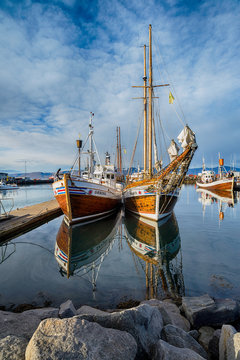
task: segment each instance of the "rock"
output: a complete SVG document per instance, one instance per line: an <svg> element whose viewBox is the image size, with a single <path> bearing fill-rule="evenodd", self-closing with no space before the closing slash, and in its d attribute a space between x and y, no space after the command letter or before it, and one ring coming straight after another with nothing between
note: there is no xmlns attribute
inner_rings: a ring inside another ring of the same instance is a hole
<svg viewBox="0 0 240 360"><path fill-rule="evenodd" d="M48 308L43 308L31 310L26 311L21 314L29 315L33 315L37 317L41 320L43 320L47 318L57 318L58 316L59 310L58 308L46 307Z"/></svg>
<svg viewBox="0 0 240 360"><path fill-rule="evenodd" d="M187 348L192 350L196 352L204 358L207 358L207 354L205 350L203 348L193 337L183 330L172 325L167 325L163 328L162 333L162 339L164 340L170 344L176 347L183 348Z"/></svg>
<svg viewBox="0 0 240 360"><path fill-rule="evenodd" d="M154 353L152 359L153 360L203 360L205 359L192 350L187 348L180 348L173 346L162 340L159 340L157 344L154 349Z"/></svg>
<svg viewBox="0 0 240 360"><path fill-rule="evenodd" d="M24 360L25 358L25 352L28 342L29 341L25 338L12 335L10 335L0 340L0 360Z"/></svg>
<svg viewBox="0 0 240 360"><path fill-rule="evenodd" d="M226 323L231 323L237 320L239 316L239 310L237 302L231 299L220 299L214 300L206 294L202 296L196 297L183 297L182 302L182 307L185 314L188 319L194 328L198 328L202 326L220 326Z"/></svg>
<svg viewBox="0 0 240 360"><path fill-rule="evenodd" d="M219 344L219 360L236 360L240 359L240 333L236 332L236 330L233 326L229 325L223 325L221 331L220 339Z"/></svg>
<svg viewBox="0 0 240 360"><path fill-rule="evenodd" d="M27 347L25 357L26 360L57 360L61 359L68 360L110 360L134 360L137 352L137 345L133 337L126 332L112 329L107 329L102 327L98 324L89 322L81 319L76 316L71 318L57 319L49 319L43 320L31 339Z"/></svg>
<svg viewBox="0 0 240 360"><path fill-rule="evenodd" d="M200 335L198 341L203 347L207 352L208 350L208 348L209 342L212 337L215 330L214 328L206 326L202 327L199 330Z"/></svg>
<svg viewBox="0 0 240 360"><path fill-rule="evenodd" d="M219 358L219 344L221 332L221 329L216 329L218 330L215 330L212 337L209 342L208 349L208 351L212 360L218 360Z"/></svg>
<svg viewBox="0 0 240 360"><path fill-rule="evenodd" d="M60 305L59 313L59 317L62 318L69 318L76 315L77 313L77 312L71 300L67 300L66 302Z"/></svg>
<svg viewBox="0 0 240 360"><path fill-rule="evenodd" d="M164 326L165 325L170 324L180 328L184 330L185 331L189 331L190 329L190 324L188 320L180 314L180 310L179 309L173 302L167 301L162 301L155 299L149 299L151 300L146 300L141 302L141 304L146 304L157 307L159 310L162 316Z"/></svg>
<svg viewBox="0 0 240 360"><path fill-rule="evenodd" d="M192 330L188 332L189 335L193 337L196 341L198 341L199 335L200 335L198 331L196 330Z"/></svg>
<svg viewBox="0 0 240 360"><path fill-rule="evenodd" d="M135 339L138 345L138 359L147 355L150 356L152 347L157 343L161 336L161 332L163 327L163 323L161 315L157 308L146 304L142 304L134 308L124 310L120 312L108 313L85 306L81 307L78 311L79 315L77 316L81 318L90 321L94 321L107 328L111 328L129 332Z"/></svg>
<svg viewBox="0 0 240 360"><path fill-rule="evenodd" d="M40 318L34 315L30 315L22 313L14 313L2 311L0 311L0 339L4 338L9 335L13 335L30 339L32 335L37 328L40 322Z"/></svg>

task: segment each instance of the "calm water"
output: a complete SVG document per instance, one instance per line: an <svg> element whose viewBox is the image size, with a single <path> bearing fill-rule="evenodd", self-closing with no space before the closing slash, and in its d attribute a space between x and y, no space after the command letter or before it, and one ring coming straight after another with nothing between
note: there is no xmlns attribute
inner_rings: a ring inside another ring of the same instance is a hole
<svg viewBox="0 0 240 360"><path fill-rule="evenodd" d="M132 216L119 214L113 217L87 225L67 228L62 216L2 245L0 249L0 304L10 308L11 304L32 303L42 305L42 299L49 299L55 307L70 298L76 307L82 304L105 307L114 307L121 301L132 299L140 300L154 296L161 296L165 294L198 295L205 293L217 297L232 297L240 300L240 290L238 276L240 269L239 256L240 248L239 227L240 207L238 199L214 199L211 195L198 193L193 186L185 186L182 190L180 198L176 206L174 215L157 224L153 222L140 221ZM16 198L16 207L52 199L51 186L41 185L18 190Z"/></svg>
<svg viewBox="0 0 240 360"><path fill-rule="evenodd" d="M0 199L6 211L9 211L12 207L12 210L19 208L36 204L41 202L48 201L54 199L53 192L51 184L41 184L37 185L21 186L16 190L4 191L0 191Z"/></svg>

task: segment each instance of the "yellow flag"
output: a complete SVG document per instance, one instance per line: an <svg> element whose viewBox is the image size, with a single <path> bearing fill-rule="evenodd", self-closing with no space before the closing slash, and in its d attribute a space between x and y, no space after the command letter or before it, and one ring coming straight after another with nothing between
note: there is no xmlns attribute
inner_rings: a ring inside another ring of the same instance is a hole
<svg viewBox="0 0 240 360"><path fill-rule="evenodd" d="M125 148L123 148L125 149L123 150L125 155L127 152Z"/></svg>
<svg viewBox="0 0 240 360"><path fill-rule="evenodd" d="M169 92L169 104L173 104L174 99L175 99L171 92Z"/></svg>

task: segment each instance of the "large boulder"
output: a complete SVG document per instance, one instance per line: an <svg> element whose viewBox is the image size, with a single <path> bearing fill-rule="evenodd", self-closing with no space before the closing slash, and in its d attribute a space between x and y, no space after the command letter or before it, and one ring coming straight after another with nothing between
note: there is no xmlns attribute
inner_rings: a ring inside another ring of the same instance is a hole
<svg viewBox="0 0 240 360"><path fill-rule="evenodd" d="M25 352L28 342L27 338L10 335L0 340L0 360L24 360L25 358Z"/></svg>
<svg viewBox="0 0 240 360"><path fill-rule="evenodd" d="M181 348L173 346L162 340L159 340L157 344L154 349L154 353L152 359L153 360L203 360L205 359L202 357L197 353L190 349L186 348Z"/></svg>
<svg viewBox="0 0 240 360"><path fill-rule="evenodd" d="M189 331L190 329L190 324L188 320L180 314L180 311L177 305L170 301L161 301L157 299L151 299L149 300L145 300L140 303L142 304L146 304L157 307L160 312L161 313L164 325L170 324L180 328L184 330L185 331Z"/></svg>
<svg viewBox="0 0 240 360"><path fill-rule="evenodd" d="M183 330L172 325L167 325L163 328L162 333L162 339L164 340L170 344L176 347L183 348L187 348L192 350L196 352L204 358L207 358L207 354L205 350L203 348L193 337Z"/></svg>
<svg viewBox="0 0 240 360"><path fill-rule="evenodd" d="M186 316L194 328L198 328L202 326L220 326L226 323L231 323L235 321L239 318L239 308L237 302L231 299L221 299L213 300L209 295L205 294L205 295L197 297L182 297L182 308Z"/></svg>
<svg viewBox="0 0 240 360"><path fill-rule="evenodd" d="M27 360L57 360L61 359L68 360L127 360L134 360L137 352L137 345L133 337L127 332L111 329L102 328L99 324L89 322L76 317L61 319L49 319L42 321L38 328L32 337L27 347L25 358Z"/></svg>
<svg viewBox="0 0 240 360"><path fill-rule="evenodd" d="M120 312L108 313L86 306L81 307L78 311L78 317L90 321L96 322L105 327L126 331L134 337L138 345L138 358L144 358L146 354L149 356L153 347L161 337L161 332L163 327L163 323L161 315L157 308L144 304L133 308L124 310Z"/></svg>
<svg viewBox="0 0 240 360"><path fill-rule="evenodd" d="M25 315L29 316L32 315L37 317L41 320L43 320L49 318L57 318L58 316L59 310L58 308L48 307L47 308L43 308L28 310L23 312L22 314Z"/></svg>
<svg viewBox="0 0 240 360"><path fill-rule="evenodd" d="M240 333L236 331L236 330L233 326L229 325L223 325L221 330L221 334L219 344L219 360L239 360L240 358Z"/></svg>
<svg viewBox="0 0 240 360"><path fill-rule="evenodd" d="M30 339L34 332L37 328L41 320L39 317L32 314L19 313L15 313L3 311L0 311L0 339L4 338L9 335L14 335L20 337L25 337L26 339Z"/></svg>

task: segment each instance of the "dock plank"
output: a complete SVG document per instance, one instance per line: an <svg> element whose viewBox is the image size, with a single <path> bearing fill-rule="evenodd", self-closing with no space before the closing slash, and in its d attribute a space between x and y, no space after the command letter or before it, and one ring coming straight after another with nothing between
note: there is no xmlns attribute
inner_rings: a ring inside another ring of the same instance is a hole
<svg viewBox="0 0 240 360"><path fill-rule="evenodd" d="M62 211L59 206L57 201L55 200L56 199L44 202L35 205L29 206L14 210L10 212L10 217L0 221L0 242L8 240L32 229L56 217L61 215Z"/></svg>

